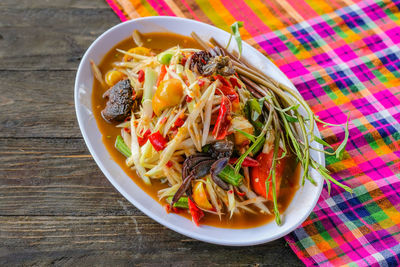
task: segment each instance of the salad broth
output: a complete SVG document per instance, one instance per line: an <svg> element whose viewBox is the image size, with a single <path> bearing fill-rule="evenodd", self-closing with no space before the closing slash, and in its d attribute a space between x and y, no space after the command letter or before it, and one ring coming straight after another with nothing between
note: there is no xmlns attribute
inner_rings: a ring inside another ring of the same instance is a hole
<svg viewBox="0 0 400 267"><path fill-rule="evenodd" d="M167 184L163 184L157 180L152 180L152 185L148 186L137 175L135 171L126 166L125 162L126 158L118 151L114 147L116 137L121 134L121 129L112 124L107 122L102 118L101 113L105 106L107 101L102 96L107 89L102 87L98 81L94 79L92 98L92 107L97 124L102 135L102 140L106 147L112 158L139 187L162 205L166 204L165 201L159 201L157 194L158 190L165 188ZM221 221L217 215L207 213L205 217L201 220L201 224L225 228L235 228L239 229L255 227L265 224L274 219L274 215L269 215L246 213L242 213L239 215L234 215L230 219L228 215L222 216ZM295 193L299 187L300 165L296 163L295 158L289 158L286 162L278 200L278 206L281 213L283 213L289 205ZM143 34L144 47L150 48L157 53L176 45L179 45L184 48L201 48L192 38L170 33L151 33L149 34ZM123 55L115 50L117 49L128 50L135 46L132 38L128 38L115 46L106 54L98 66L103 75L109 70L113 69L112 64L114 61L121 60ZM184 210L178 214L191 220L190 214ZM273 210L272 202L268 207Z"/></svg>

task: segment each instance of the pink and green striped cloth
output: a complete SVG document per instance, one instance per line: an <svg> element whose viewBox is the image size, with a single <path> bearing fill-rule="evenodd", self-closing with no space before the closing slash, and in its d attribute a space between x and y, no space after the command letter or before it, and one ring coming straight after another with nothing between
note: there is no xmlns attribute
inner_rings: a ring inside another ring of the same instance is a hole
<svg viewBox="0 0 400 267"><path fill-rule="evenodd" d="M306 265L341 266L400 266L400 0L364 0L360 1L348 0L198 0L106 0L122 21L143 16L161 15L186 17L211 24L228 31L231 24L236 21L244 21L243 38L270 58L287 75L320 118L333 123L345 123L347 112L351 112L350 138L344 160L337 160L333 155L326 158L328 168L332 171L335 178L355 189L352 195L334 186L329 196L325 187L317 205L308 219L297 229L285 238L293 250ZM344 130L336 128L319 128L325 140L333 144L339 144L344 137Z"/></svg>

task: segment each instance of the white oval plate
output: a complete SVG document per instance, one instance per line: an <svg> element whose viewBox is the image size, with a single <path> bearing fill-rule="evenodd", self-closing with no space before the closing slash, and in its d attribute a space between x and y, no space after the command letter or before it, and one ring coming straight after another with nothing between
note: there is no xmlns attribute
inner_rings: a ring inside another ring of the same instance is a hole
<svg viewBox="0 0 400 267"><path fill-rule="evenodd" d="M104 174L117 190L129 201L148 216L165 226L179 233L198 240L221 245L237 246L254 245L268 242L279 238L294 230L306 219L316 204L321 192L323 183L322 177L313 169L311 174L319 186L314 186L307 181L305 186L299 189L290 205L282 216L283 222L282 226L277 226L274 221L259 227L247 229L234 229L220 228L203 225L197 228L190 220L175 214L167 214L162 206L148 195L129 178L127 174L112 159L101 140L101 135L92 112L91 98L93 81L89 60L92 59L98 64L106 53L119 42L131 36L132 31L136 29L143 33L154 32L171 32L187 36L193 31L206 40L213 36L220 44L225 45L229 38L229 33L210 25L187 19L172 17L146 17L125 22L117 25L105 32L93 42L84 55L79 66L75 83L75 106L79 125L89 151ZM259 52L248 44L244 42L242 56L266 73L278 81L294 89L294 86L288 79L275 65ZM325 161L323 154L311 151L312 157L319 163L324 165ZM316 126L315 135L320 136ZM318 143L313 145L322 148Z"/></svg>

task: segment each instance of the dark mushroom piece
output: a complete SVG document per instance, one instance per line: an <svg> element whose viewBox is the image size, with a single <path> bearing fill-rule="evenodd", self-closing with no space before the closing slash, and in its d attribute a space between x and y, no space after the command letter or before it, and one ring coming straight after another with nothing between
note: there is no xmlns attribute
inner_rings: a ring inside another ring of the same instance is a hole
<svg viewBox="0 0 400 267"><path fill-rule="evenodd" d="M132 98L133 93L133 89L131 86L129 79L120 81L109 89L103 94L103 98L108 98L106 106L101 112L102 117L109 122L120 122L125 120L129 116L134 102Z"/></svg>

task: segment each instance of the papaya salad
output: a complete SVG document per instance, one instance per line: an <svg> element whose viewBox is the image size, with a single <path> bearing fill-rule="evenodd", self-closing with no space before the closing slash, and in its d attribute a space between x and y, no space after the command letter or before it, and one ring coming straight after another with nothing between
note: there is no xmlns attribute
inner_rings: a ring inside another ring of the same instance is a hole
<svg viewBox="0 0 400 267"><path fill-rule="evenodd" d="M347 127L345 140L335 149L313 134L315 122L332 126L348 126L325 123L315 116L306 102L296 91L275 81L246 62L241 56L241 40L238 31L240 24L232 25L232 36L237 42L239 53L231 52L212 38L207 42L203 41L194 32L192 41L196 43L196 48L173 45L162 51L148 47L145 35L134 31L130 49L115 49L116 57L107 68L101 68L92 62L92 71L104 102L98 105L102 120L120 133L113 140L115 149L124 156L126 167L135 171L146 186L151 187L158 183L157 196L166 206L167 212L189 214L196 225L202 222L202 217L215 216L228 219L249 214L256 216L273 216L279 226L282 222L282 208L279 201L284 193L287 169L294 170L297 165L304 170L299 182L303 185L306 181L316 184L310 174L310 168L317 170L325 179L329 188L332 182L350 192L350 188L334 179L326 168L315 161L310 155L311 149L318 150L310 143L316 141L329 149L318 151L341 157L348 137Z"/></svg>

